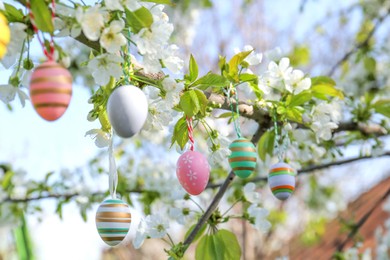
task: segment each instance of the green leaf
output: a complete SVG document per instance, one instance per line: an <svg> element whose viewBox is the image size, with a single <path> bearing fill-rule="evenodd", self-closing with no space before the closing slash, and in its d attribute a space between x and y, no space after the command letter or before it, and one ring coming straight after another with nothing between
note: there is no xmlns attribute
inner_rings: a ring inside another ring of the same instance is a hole
<svg viewBox="0 0 390 260"><path fill-rule="evenodd" d="M275 134L274 130L270 130L266 132L265 132L260 139L257 146L258 152L259 157L264 161L266 160L266 156L268 153L271 157L273 154L275 138Z"/></svg>
<svg viewBox="0 0 390 260"><path fill-rule="evenodd" d="M258 81L258 76L254 74L245 73L241 73L239 77L240 81L244 82L253 81Z"/></svg>
<svg viewBox="0 0 390 260"><path fill-rule="evenodd" d="M14 172L12 171L7 171L4 176L2 180L2 187L4 190L8 188L8 187L11 183L12 177L14 176Z"/></svg>
<svg viewBox="0 0 390 260"><path fill-rule="evenodd" d="M202 235L206 229L207 225L205 223L200 229L198 233L196 234L194 239L193 242L197 241ZM192 225L186 233L185 236L184 240L188 239L187 238L195 227L197 225L195 224L193 225Z"/></svg>
<svg viewBox="0 0 390 260"><path fill-rule="evenodd" d="M310 60L310 49L306 46L295 46L292 52L289 57L290 59L290 65L294 67L308 64Z"/></svg>
<svg viewBox="0 0 390 260"><path fill-rule="evenodd" d="M152 25L153 21L153 17L151 13L148 8L142 7L136 10L137 11L131 12L130 10L126 9L126 17L127 23L131 28L133 33L138 33L141 29L146 28L148 28Z"/></svg>
<svg viewBox="0 0 390 260"><path fill-rule="evenodd" d="M249 50L251 51L247 51L241 52L233 56L231 60L229 62L229 69L230 69L229 73L233 78L238 79L238 74L239 66L244 60L253 50Z"/></svg>
<svg viewBox="0 0 390 260"><path fill-rule="evenodd" d="M381 114L385 116L390 118L390 99L383 99L375 102L372 106L376 112Z"/></svg>
<svg viewBox="0 0 390 260"><path fill-rule="evenodd" d="M241 249L239 245L238 241L235 235L231 232L227 230L219 230L216 234L212 235L206 235L202 237L196 249L195 256L195 260L216 260L237 259L241 259Z"/></svg>
<svg viewBox="0 0 390 260"><path fill-rule="evenodd" d="M302 118L302 114L304 110L302 107L296 106L295 107L289 108L288 108L286 113L287 119L300 123L303 123Z"/></svg>
<svg viewBox="0 0 390 260"><path fill-rule="evenodd" d="M9 4L5 3L4 4L5 10L1 10L1 14L2 12L6 17L9 23L10 22L23 22L23 18L24 18L23 12L21 9L17 9L13 6Z"/></svg>
<svg viewBox="0 0 390 260"><path fill-rule="evenodd" d="M198 96L195 91L194 89L187 91L181 96L179 104L186 116L191 117L192 117L197 114L200 110L200 103L198 97Z"/></svg>
<svg viewBox="0 0 390 260"><path fill-rule="evenodd" d="M179 119L174 128L174 132L172 136L171 143L171 147L175 142L179 145L181 149L184 149L184 147L188 141L188 130L187 125L186 118L184 115L183 117Z"/></svg>
<svg viewBox="0 0 390 260"><path fill-rule="evenodd" d="M191 53L189 67L190 77L190 81L193 82L197 79L198 75L198 66L195 59L194 58L192 54Z"/></svg>
<svg viewBox="0 0 390 260"><path fill-rule="evenodd" d="M288 105L288 106L292 107L301 105L311 100L312 98L312 93L309 91L303 91L299 93L299 94L291 96L291 99Z"/></svg>
<svg viewBox="0 0 390 260"><path fill-rule="evenodd" d="M45 0L30 0L31 8L31 10L34 16L35 23L38 29L44 32L47 32L51 34L54 32L54 26L52 22L52 16L51 12L46 3Z"/></svg>
<svg viewBox="0 0 390 260"><path fill-rule="evenodd" d="M216 117L217 118L227 118L232 117L232 112L226 112L224 113L223 113Z"/></svg>
<svg viewBox="0 0 390 260"><path fill-rule="evenodd" d="M209 73L195 81L192 85L194 87L196 87L201 90L205 90L209 88L210 87L220 87L218 88L226 87L229 83L229 82L225 77L209 72Z"/></svg>
<svg viewBox="0 0 390 260"><path fill-rule="evenodd" d="M206 111L208 103L208 100L204 93L200 90L196 89L194 89L195 93L196 93L198 102L199 102L199 106L200 106L199 110L202 115L202 116L206 116Z"/></svg>
<svg viewBox="0 0 390 260"><path fill-rule="evenodd" d="M172 5L172 2L169 0L142 0L142 2L150 2L158 4L161 4Z"/></svg>
<svg viewBox="0 0 390 260"><path fill-rule="evenodd" d="M336 82L332 79L328 77L324 76L318 76L320 77L315 77L311 78L312 84L311 90L313 94L316 98L318 98L326 100L326 96L330 96L339 97L340 99L344 99L344 95L342 91L335 88Z"/></svg>

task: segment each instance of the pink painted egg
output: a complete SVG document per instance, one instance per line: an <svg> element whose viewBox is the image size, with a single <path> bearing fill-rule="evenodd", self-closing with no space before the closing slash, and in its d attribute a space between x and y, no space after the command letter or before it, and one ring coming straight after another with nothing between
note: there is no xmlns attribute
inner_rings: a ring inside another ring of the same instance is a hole
<svg viewBox="0 0 390 260"><path fill-rule="evenodd" d="M192 195L199 195L206 187L208 183L209 179L210 167L208 163L207 158L202 154L198 152L189 150L180 156L177 162L176 174L180 183L187 192Z"/></svg>
<svg viewBox="0 0 390 260"><path fill-rule="evenodd" d="M53 121L61 117L65 112L70 102L72 93L72 77L69 71L54 61L47 61L37 67L32 74L30 81L30 96L33 105L38 114L44 119L48 121Z"/></svg>

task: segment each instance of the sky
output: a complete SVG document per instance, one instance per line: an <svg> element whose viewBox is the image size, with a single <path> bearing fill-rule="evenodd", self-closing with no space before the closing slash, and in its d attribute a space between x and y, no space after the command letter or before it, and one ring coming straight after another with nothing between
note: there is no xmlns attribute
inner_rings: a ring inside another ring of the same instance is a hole
<svg viewBox="0 0 390 260"><path fill-rule="evenodd" d="M99 150L91 139L84 136L85 132L98 126L96 122L92 123L86 120L88 113L91 109L91 105L87 103L89 92L81 86L74 85L72 100L66 113L58 120L54 122L46 122L38 116L29 101L23 109L18 101L13 102L14 112L9 112L4 104L0 104L0 117L2 124L0 130L0 162L10 162L14 167L27 170L28 178L41 179L48 171L57 171L63 168L73 169L85 165ZM54 213L55 207L53 201L47 200L42 203L45 209L42 222L38 222L34 216L30 216L28 220L38 259L98 259L102 249L107 248L98 235L95 226L94 217L97 206L88 213L88 222L84 223L75 205L64 206L64 222ZM292 6L291 1L267 1L268 5L272 5L272 9L279 13L273 15L276 25L283 28L289 26L289 12L297 15L297 6ZM317 14L334 3L333 1L320 1L320 3L308 1L310 8L315 7L311 13L305 12L302 17L298 17L296 26L301 28L298 33L304 35L304 28L308 21L318 18ZM370 171L361 163L351 167L343 166L349 174L358 174L359 170L363 172L362 179L374 181L383 178L384 171L379 172L372 178L374 173ZM137 213L132 211L134 219L130 235L134 234L135 226L141 216ZM10 72L0 71L0 84L6 83ZM385 166L386 160L380 160L377 164ZM351 1L340 1L344 4Z"/></svg>

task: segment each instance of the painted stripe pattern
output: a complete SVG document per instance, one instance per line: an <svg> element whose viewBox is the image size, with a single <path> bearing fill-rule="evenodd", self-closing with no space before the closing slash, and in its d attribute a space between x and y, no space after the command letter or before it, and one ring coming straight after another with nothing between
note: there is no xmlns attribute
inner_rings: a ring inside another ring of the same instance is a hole
<svg viewBox="0 0 390 260"><path fill-rule="evenodd" d="M289 198L295 189L295 181L296 171L289 165L280 161L279 163L272 165L269 171L268 179L268 183L272 192L274 196L280 200L285 200Z"/></svg>
<svg viewBox="0 0 390 260"><path fill-rule="evenodd" d="M61 117L65 112L70 102L72 94L72 77L69 71L54 61L46 61L46 62L37 67L32 74L30 81L30 97L35 109L40 116L46 120L53 121Z"/></svg>
<svg viewBox="0 0 390 260"><path fill-rule="evenodd" d="M231 155L229 157L229 164L233 171L238 177L242 178L246 178L254 171L256 167L257 153L255 147L251 141L247 139L243 138L239 138L232 142L229 147L231 151Z"/></svg>
<svg viewBox="0 0 390 260"><path fill-rule="evenodd" d="M126 236L129 230L131 221L131 215L129 206L126 203L119 199L107 199L101 203L97 211L96 216L96 225L99 235L105 243L111 246L115 246L122 242Z"/></svg>

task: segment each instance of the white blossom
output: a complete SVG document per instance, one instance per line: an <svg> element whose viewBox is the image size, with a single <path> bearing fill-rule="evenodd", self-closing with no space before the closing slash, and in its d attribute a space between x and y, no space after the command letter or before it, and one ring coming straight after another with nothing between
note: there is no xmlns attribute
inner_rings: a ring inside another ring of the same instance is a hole
<svg viewBox="0 0 390 260"><path fill-rule="evenodd" d="M15 22L10 24L10 26L11 40L7 46L7 50L6 54L1 61L1 62L7 70L8 69L13 65L14 65L20 55L24 41L27 36L27 35L26 31L27 27L24 23Z"/></svg>
<svg viewBox="0 0 390 260"><path fill-rule="evenodd" d="M169 23L162 21L152 23L151 28L144 28L140 30L137 34L133 35L133 40L136 44L141 55L148 54L156 54L163 49L163 48L167 43L173 31L173 25Z"/></svg>
<svg viewBox="0 0 390 260"><path fill-rule="evenodd" d="M28 95L23 91L22 91L20 87L16 86L13 86L9 84L5 84L7 85L0 85L0 100L6 104L7 104L15 99L15 98L17 95L23 107L25 106L25 101L29 99Z"/></svg>
<svg viewBox="0 0 390 260"><path fill-rule="evenodd" d="M291 93L297 94L301 92L310 88L311 86L311 79L309 78L305 78L305 77L304 73L300 70L293 70L291 74L290 75L289 79L286 80L286 90L290 92Z"/></svg>
<svg viewBox="0 0 390 260"><path fill-rule="evenodd" d="M280 60L279 64L277 64L273 61L270 62L268 66L268 70L270 74L271 77L278 78L285 80L287 80L289 79L292 72L292 68L290 66L290 59L285 57Z"/></svg>
<svg viewBox="0 0 390 260"><path fill-rule="evenodd" d="M152 238L162 238L167 234L167 230L169 227L169 222L160 215L155 214L157 215L148 215L145 220L145 221L147 228L147 234Z"/></svg>
<svg viewBox="0 0 390 260"><path fill-rule="evenodd" d="M133 245L135 249L139 249L142 245L147 236L146 224L144 220L141 220L139 224L136 232L135 237L133 241Z"/></svg>
<svg viewBox="0 0 390 260"><path fill-rule="evenodd" d="M244 197L245 195L246 200L252 203L259 203L261 198L261 197L260 193L256 191L256 187L255 183L251 182L250 182L246 184L243 189Z"/></svg>
<svg viewBox="0 0 390 260"><path fill-rule="evenodd" d="M338 128L338 123L341 119L340 106L337 101L334 101L330 103L323 102L313 107L311 115L312 115L312 121L311 128L316 134L317 140L321 139L324 140L330 140L332 136L332 130Z"/></svg>
<svg viewBox="0 0 390 260"><path fill-rule="evenodd" d="M260 53L255 52L254 48L250 45L245 45L243 49L243 51L253 51L243 60L246 62L251 66L254 66L260 64L262 60L263 55ZM235 54L237 54L241 52L238 48L235 48L234 50Z"/></svg>
<svg viewBox="0 0 390 260"><path fill-rule="evenodd" d="M108 27L104 29L101 36L100 41L101 46L107 50L107 52L111 53L115 53L119 51L121 47L121 46L125 45L127 41L125 37L121 32L123 29L125 25L123 20L115 20L110 23L109 27Z"/></svg>
<svg viewBox="0 0 390 260"><path fill-rule="evenodd" d="M86 136L91 136L94 140L95 138L95 143L97 147L102 148L107 147L109 144L111 139L111 135L108 133L100 129L92 129L88 131L87 131L85 135Z"/></svg>
<svg viewBox="0 0 390 260"><path fill-rule="evenodd" d="M78 7L76 14L76 18L79 24L81 25L83 32L88 39L92 41L96 41L98 40L100 36L106 20L105 16L106 14L100 10L101 6L100 5L96 5L92 7L91 7L86 10L84 10L80 7Z"/></svg>
<svg viewBox="0 0 390 260"><path fill-rule="evenodd" d="M121 62L123 62L123 59L117 55L105 53L98 56L89 61L88 67L91 72L94 79L97 84L102 86L108 84L111 76L117 79L122 75L122 71Z"/></svg>
<svg viewBox="0 0 390 260"><path fill-rule="evenodd" d="M134 11L140 8L142 6L135 0L105 0L105 5L108 10L116 10L125 11L124 8L126 8L131 11Z"/></svg>
<svg viewBox="0 0 390 260"><path fill-rule="evenodd" d="M267 221L266 217L267 217L269 213L266 209L258 207L256 204L252 204L248 209L248 213L251 218L254 218L254 227L259 230L263 232L267 232L271 227L271 225L269 221Z"/></svg>

